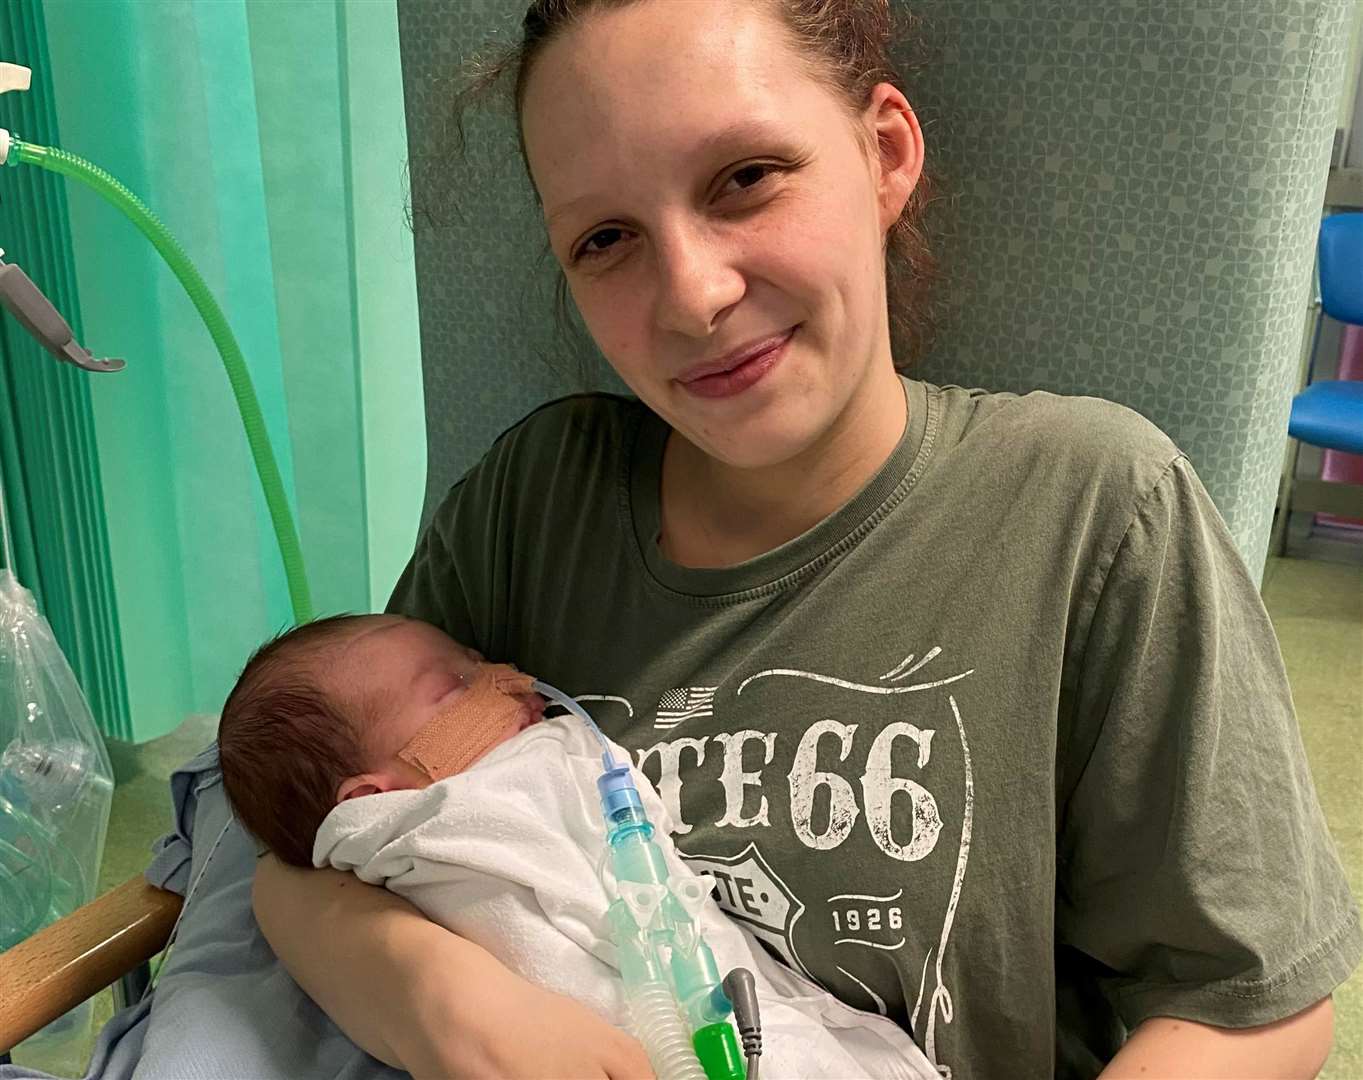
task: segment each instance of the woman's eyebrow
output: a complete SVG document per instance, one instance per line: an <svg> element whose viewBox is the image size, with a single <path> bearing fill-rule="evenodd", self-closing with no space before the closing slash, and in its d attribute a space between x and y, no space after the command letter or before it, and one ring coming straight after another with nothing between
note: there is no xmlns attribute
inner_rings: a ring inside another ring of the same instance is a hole
<svg viewBox="0 0 1363 1080"><path fill-rule="evenodd" d="M693 152L696 157L706 158L717 155L722 151L731 151L739 146L746 147L756 143L775 143L785 147L790 144L790 137L778 122L762 119L746 119L733 122L706 134L697 141ZM597 199L596 193L586 193L561 203L545 216L546 226L551 226L560 218L570 213L581 204Z"/></svg>
<svg viewBox="0 0 1363 1080"><path fill-rule="evenodd" d="M765 119L746 119L733 122L706 135L697 144L698 153L709 154L738 145L765 142L774 142L782 144L789 142L789 137L779 124Z"/></svg>
<svg viewBox="0 0 1363 1080"><path fill-rule="evenodd" d="M563 203L547 214L545 220L547 226L552 226L555 221L569 213L579 205L594 198L593 194L586 194Z"/></svg>

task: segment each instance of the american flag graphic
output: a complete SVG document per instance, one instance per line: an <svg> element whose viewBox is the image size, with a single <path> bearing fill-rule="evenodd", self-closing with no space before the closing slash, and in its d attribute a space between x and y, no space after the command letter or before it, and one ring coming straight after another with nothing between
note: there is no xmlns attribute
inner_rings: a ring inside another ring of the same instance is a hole
<svg viewBox="0 0 1363 1080"><path fill-rule="evenodd" d="M685 687L671 689L664 693L659 701L654 722L655 728L670 729L687 720L709 717L714 714L713 703L717 687Z"/></svg>

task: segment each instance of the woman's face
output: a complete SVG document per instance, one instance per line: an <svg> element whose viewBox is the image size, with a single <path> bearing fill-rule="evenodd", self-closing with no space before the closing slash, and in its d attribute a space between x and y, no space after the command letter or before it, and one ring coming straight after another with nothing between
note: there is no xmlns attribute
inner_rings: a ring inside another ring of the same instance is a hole
<svg viewBox="0 0 1363 1080"><path fill-rule="evenodd" d="M651 0L596 14L552 42L538 58L527 82L522 116L527 153L556 256L564 268L573 297L601 351L631 389L695 446L726 464L752 469L787 462L818 444L838 422L853 420L893 377L884 286L884 239L918 178L923 150L917 123L902 96L887 84L877 87L863 115L854 118L830 89L807 74L766 5L729 0ZM857 135L858 127L882 152L873 157Z"/></svg>

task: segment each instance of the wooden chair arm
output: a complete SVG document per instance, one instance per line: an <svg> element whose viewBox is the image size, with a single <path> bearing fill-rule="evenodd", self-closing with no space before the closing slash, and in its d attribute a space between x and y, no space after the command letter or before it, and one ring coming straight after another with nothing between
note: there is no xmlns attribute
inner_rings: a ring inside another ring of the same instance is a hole
<svg viewBox="0 0 1363 1080"><path fill-rule="evenodd" d="M81 1002L99 992L164 947L183 901L180 895L156 888L139 875L45 928L0 955L0 1052L6 1051Z"/></svg>

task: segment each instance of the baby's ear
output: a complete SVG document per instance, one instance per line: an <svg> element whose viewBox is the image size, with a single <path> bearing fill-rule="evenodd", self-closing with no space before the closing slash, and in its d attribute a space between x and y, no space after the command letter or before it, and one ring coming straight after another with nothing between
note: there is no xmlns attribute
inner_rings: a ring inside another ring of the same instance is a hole
<svg viewBox="0 0 1363 1080"><path fill-rule="evenodd" d="M404 763L394 758L390 764L380 766L379 770L347 778L340 783L336 793L337 805L349 799L388 792L423 788L428 782L415 769L407 768L415 777L408 777L403 774Z"/></svg>
<svg viewBox="0 0 1363 1080"><path fill-rule="evenodd" d="M339 786L336 796L336 803L339 804L349 799L380 793L391 788L391 784L386 783L387 778L379 774L362 774L345 779Z"/></svg>

